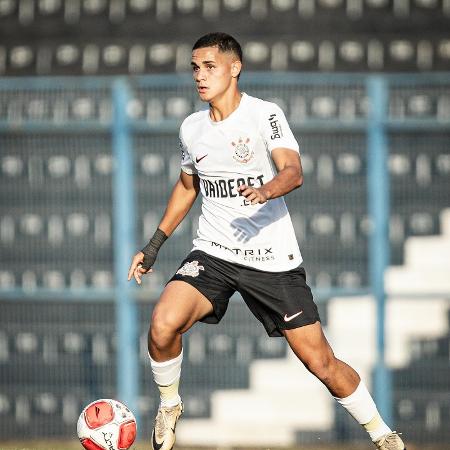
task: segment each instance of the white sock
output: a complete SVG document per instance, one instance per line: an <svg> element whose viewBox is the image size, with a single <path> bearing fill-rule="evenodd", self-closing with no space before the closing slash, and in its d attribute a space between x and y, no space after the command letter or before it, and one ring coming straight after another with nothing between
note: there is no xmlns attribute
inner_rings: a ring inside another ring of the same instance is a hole
<svg viewBox="0 0 450 450"><path fill-rule="evenodd" d="M370 436L371 440L375 441L386 434L392 431L385 423L382 419L371 396L362 380L355 391L350 396L343 398L335 398L335 400L343 406L357 422L363 426Z"/></svg>
<svg viewBox="0 0 450 450"><path fill-rule="evenodd" d="M181 373L181 368L183 356L183 351L181 351L180 355L170 360L162 362L158 362L152 359L149 354L154 379L160 392L161 406L170 407L178 405L181 401L178 391L179 382Z"/></svg>

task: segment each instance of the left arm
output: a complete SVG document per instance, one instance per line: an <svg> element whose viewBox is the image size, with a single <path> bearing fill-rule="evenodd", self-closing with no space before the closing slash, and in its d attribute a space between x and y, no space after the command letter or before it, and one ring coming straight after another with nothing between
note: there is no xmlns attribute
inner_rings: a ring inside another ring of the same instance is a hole
<svg viewBox="0 0 450 450"><path fill-rule="evenodd" d="M269 182L257 188L246 185L239 186L238 190L251 204L264 203L268 200L285 195L303 184L303 175L300 155L296 151L286 148L277 148L272 150L271 155L277 169L277 175Z"/></svg>

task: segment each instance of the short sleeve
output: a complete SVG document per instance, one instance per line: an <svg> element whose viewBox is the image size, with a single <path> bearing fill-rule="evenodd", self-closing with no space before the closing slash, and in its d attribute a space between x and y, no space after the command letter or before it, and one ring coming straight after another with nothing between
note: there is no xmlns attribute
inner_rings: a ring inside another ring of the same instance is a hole
<svg viewBox="0 0 450 450"><path fill-rule="evenodd" d="M186 173L190 175L196 174L197 171L192 160L187 146L183 136L182 128L180 128L179 139L179 144L181 155L181 169Z"/></svg>
<svg viewBox="0 0 450 450"><path fill-rule="evenodd" d="M267 105L264 109L261 119L261 128L263 139L265 140L267 147L270 152L274 149L282 147L294 150L298 152L299 150L299 145L292 132L285 116L280 107L273 103L267 103Z"/></svg>

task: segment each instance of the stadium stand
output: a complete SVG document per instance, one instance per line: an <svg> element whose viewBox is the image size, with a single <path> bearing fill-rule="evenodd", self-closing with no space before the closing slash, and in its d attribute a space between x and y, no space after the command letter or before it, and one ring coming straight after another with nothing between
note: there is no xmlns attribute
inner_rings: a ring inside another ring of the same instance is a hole
<svg viewBox="0 0 450 450"><path fill-rule="evenodd" d="M0 74L13 75L37 74L41 75L84 74L144 73L188 71L190 48L186 43L194 40L198 34L220 28L238 36L243 43L247 68L251 70L352 71L420 71L447 70L450 65L450 42L447 31L450 23L450 8L447 1L423 0L238 0L141 0L48 0L44 1L22 0L3 0L0 9ZM279 23L283 23L283 33L279 32ZM327 35L332 28L333 36Z"/></svg>

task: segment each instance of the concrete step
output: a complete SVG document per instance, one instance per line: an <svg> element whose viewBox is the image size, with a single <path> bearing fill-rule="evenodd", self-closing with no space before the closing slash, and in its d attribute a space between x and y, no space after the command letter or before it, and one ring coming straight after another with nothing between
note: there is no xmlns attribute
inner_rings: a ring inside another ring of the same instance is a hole
<svg viewBox="0 0 450 450"><path fill-rule="evenodd" d="M278 392L254 391L241 390L221 391L214 392L212 396L212 418L216 421L222 423L242 423L253 424L263 427L277 427L281 425L298 429L325 429L332 426L334 418L334 401L326 389L308 392L298 392L290 390L284 390L281 385Z"/></svg>
<svg viewBox="0 0 450 450"><path fill-rule="evenodd" d="M323 385L310 373L297 358L291 360L287 359L257 360L250 367L250 390L270 392L280 392L280 386L283 391L290 390L301 395L304 392L310 392L313 390L319 391L323 389Z"/></svg>
<svg viewBox="0 0 450 450"><path fill-rule="evenodd" d="M447 316L447 312L449 308L449 303L445 298L441 299L435 299L431 298L426 300L409 299L401 298L398 299L390 298L386 305L386 361L392 367L403 367L409 363L412 357L410 344L413 340L421 337L436 338L446 333L448 329Z"/></svg>
<svg viewBox="0 0 450 450"><path fill-rule="evenodd" d="M405 244L405 265L409 268L420 268L421 270L426 266L427 271L436 269L439 270L445 267L449 268L450 264L450 235L446 236L435 236L413 237L408 239Z"/></svg>
<svg viewBox="0 0 450 450"><path fill-rule="evenodd" d="M425 260L421 268L404 266L398 267L389 267L386 271L385 275L386 291L389 296L393 296L407 293L412 294L421 294L440 295L447 296L450 291L450 263L447 263L446 266L428 268Z"/></svg>
<svg viewBox="0 0 450 450"><path fill-rule="evenodd" d="M278 423L274 426L261 426L255 423L250 424L245 421L230 423L225 423L209 420L196 419L186 420L181 419L177 426L177 444L181 446L192 446L237 447L255 447L259 446L265 448L285 446L290 446L295 444L295 431L291 428Z"/></svg>

